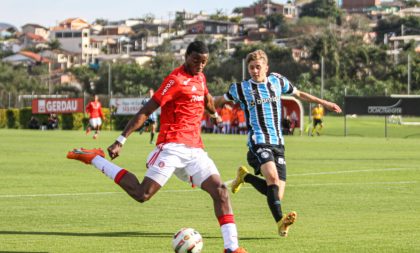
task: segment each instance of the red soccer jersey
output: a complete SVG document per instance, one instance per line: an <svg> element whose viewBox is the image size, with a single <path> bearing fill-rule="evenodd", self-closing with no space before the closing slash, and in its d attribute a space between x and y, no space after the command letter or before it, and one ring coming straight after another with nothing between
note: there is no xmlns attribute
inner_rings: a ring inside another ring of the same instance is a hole
<svg viewBox="0 0 420 253"><path fill-rule="evenodd" d="M160 129L157 144L174 142L184 144L190 147L198 147L203 148L200 123L204 112L204 96L208 94L206 79L203 73L192 76L186 73L182 65L173 71L165 79L158 90L154 94L152 98L160 105L161 109Z"/></svg>
<svg viewBox="0 0 420 253"><path fill-rule="evenodd" d="M86 107L86 111L90 116L90 118L103 118L103 116L101 104L98 100L98 102L92 101Z"/></svg>

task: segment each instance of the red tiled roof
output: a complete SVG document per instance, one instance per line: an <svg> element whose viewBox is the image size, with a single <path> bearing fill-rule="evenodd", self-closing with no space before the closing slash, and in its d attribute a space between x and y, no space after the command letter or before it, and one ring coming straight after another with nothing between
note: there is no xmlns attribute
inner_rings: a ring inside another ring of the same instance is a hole
<svg viewBox="0 0 420 253"><path fill-rule="evenodd" d="M26 36L30 39L34 41L41 42L47 42L47 40L42 37L42 36L31 33L26 33Z"/></svg>
<svg viewBox="0 0 420 253"><path fill-rule="evenodd" d="M45 63L49 63L50 61L48 59L41 56L40 55L30 51L20 51L19 54L20 54L27 57L32 59L36 61L37 62Z"/></svg>

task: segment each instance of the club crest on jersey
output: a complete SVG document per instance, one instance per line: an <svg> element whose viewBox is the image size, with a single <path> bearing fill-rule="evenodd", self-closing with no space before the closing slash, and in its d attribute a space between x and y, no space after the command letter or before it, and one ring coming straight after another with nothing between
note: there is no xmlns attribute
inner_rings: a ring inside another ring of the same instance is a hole
<svg viewBox="0 0 420 253"><path fill-rule="evenodd" d="M192 86L192 90L193 92L197 90L198 89L194 86Z"/></svg>
<svg viewBox="0 0 420 253"><path fill-rule="evenodd" d="M159 167L162 168L166 165L165 164L163 161L160 161L158 164Z"/></svg>
<svg viewBox="0 0 420 253"><path fill-rule="evenodd" d="M274 92L276 92L276 87L274 85L270 85L270 90Z"/></svg>
<svg viewBox="0 0 420 253"><path fill-rule="evenodd" d="M191 78L183 81L183 85L188 85L188 84L191 80Z"/></svg>
<svg viewBox="0 0 420 253"><path fill-rule="evenodd" d="M261 153L261 157L265 159L267 159L269 157L269 153L265 151Z"/></svg>

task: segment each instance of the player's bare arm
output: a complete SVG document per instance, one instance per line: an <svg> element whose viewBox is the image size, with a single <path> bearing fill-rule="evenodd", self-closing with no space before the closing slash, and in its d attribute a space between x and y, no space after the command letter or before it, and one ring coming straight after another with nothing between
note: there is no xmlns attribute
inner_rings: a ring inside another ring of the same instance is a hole
<svg viewBox="0 0 420 253"><path fill-rule="evenodd" d="M226 103L230 101L226 100L224 96L217 96L213 98L213 102L215 107L218 108L216 107L221 107Z"/></svg>
<svg viewBox="0 0 420 253"><path fill-rule="evenodd" d="M159 106L159 104L152 99L150 99L136 114L127 124L121 135L122 136L126 138L133 132L137 129L141 127L148 118L150 114L154 112ZM122 147L123 143L120 143L117 139L113 144L108 147L108 153L112 160L119 156L119 153Z"/></svg>
<svg viewBox="0 0 420 253"><path fill-rule="evenodd" d="M297 97L302 100L309 102L317 103L322 105L329 110L337 113L341 113L342 111L342 109L336 104L332 102L327 101L314 96L308 93L302 91L296 90L293 95L296 97Z"/></svg>
<svg viewBox="0 0 420 253"><path fill-rule="evenodd" d="M215 105L213 96L209 93L205 96L205 109L209 114L211 117L215 119L217 123L221 123L222 121L220 115L218 115Z"/></svg>

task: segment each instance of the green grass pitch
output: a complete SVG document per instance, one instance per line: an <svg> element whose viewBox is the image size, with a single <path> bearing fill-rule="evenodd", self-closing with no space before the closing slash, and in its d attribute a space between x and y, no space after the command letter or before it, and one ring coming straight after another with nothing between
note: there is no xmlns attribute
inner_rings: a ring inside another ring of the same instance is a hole
<svg viewBox="0 0 420 253"><path fill-rule="evenodd" d="M298 211L298 220L291 230L288 238L280 238L264 197L248 185L231 197L241 245L251 253L284 252L365 252L369 253L398 252L420 252L420 126L407 126L389 125L388 138L384 138L384 118L362 119L349 119L349 136L343 137L343 118L327 117L325 121L325 129L321 137L295 136L286 136L286 154L288 177L285 198L282 203L284 211ZM0 252L141 252L166 253L171 252L172 235L181 227L193 227L202 234L204 241L203 253L219 253L224 250L218 223L214 215L210 197L200 189L195 189L173 177L164 188L147 203L141 204L134 201L109 179L92 167L65 158L67 151L75 147L107 147L120 133L113 131L103 131L97 141L79 131L37 131L0 129ZM218 167L225 182L233 179L238 165L246 164L245 136L219 135L204 134L203 138L206 149ZM149 134L133 134L128 140L116 163L142 178L145 172L145 160L152 147L148 142Z"/></svg>

